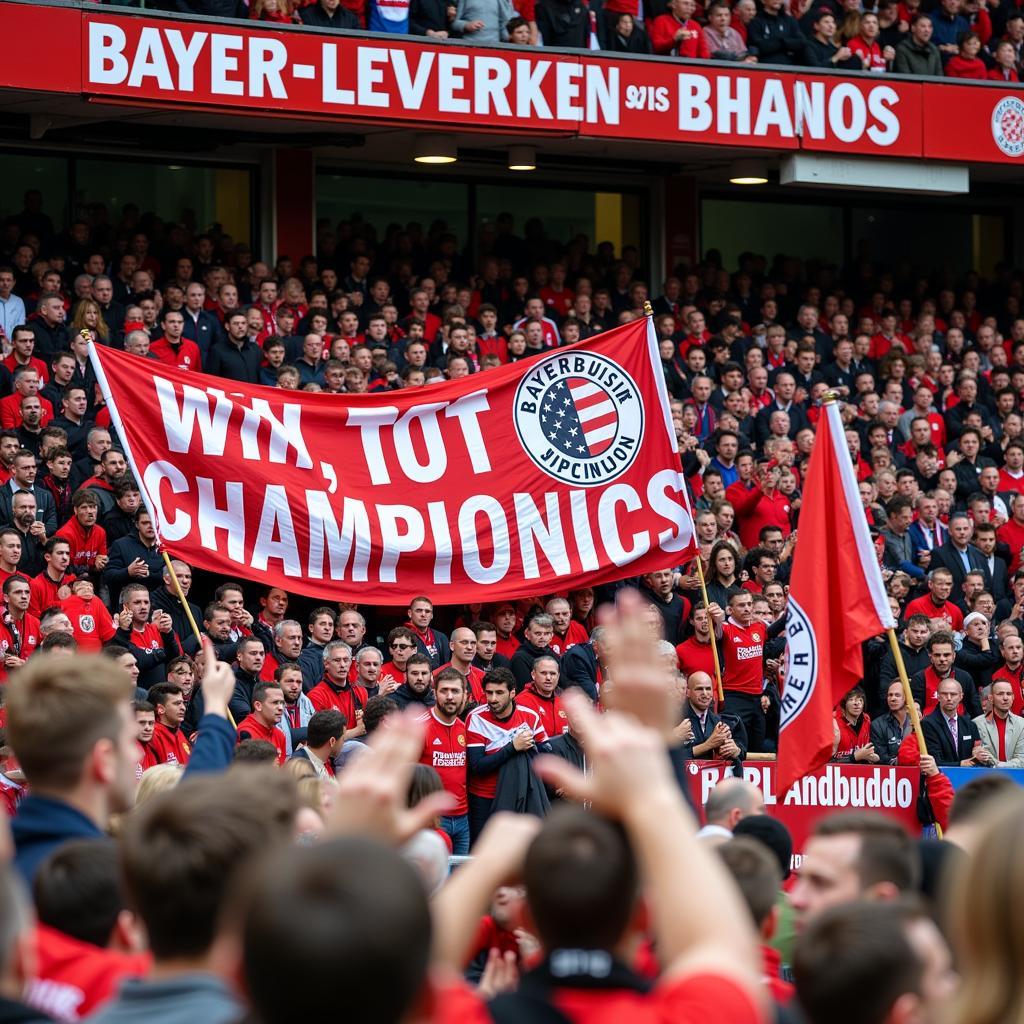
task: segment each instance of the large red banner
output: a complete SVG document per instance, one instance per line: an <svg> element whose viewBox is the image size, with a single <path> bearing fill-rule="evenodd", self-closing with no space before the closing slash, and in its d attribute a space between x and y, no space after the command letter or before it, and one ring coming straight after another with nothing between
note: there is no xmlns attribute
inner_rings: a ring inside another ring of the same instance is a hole
<svg viewBox="0 0 1024 1024"><path fill-rule="evenodd" d="M766 149L776 151L810 150L848 155L1014 163L1024 159L1024 96L1018 88L982 83L916 80L901 76L815 74L804 70L521 47L476 47L464 42L319 32L301 28L117 13L98 8L48 7L0 0L0 37L48 39L46 48L13 48L0 69L0 86L31 91L54 91L146 107L178 106L331 122L413 124L426 128L503 132L523 136L551 134Z"/></svg>
<svg viewBox="0 0 1024 1024"><path fill-rule="evenodd" d="M681 563L691 553L693 533L653 327L647 318L607 332L587 342L447 383L373 394L333 395L245 385L173 368L98 346L91 355L117 430L167 550L199 567L227 575L239 574L317 597L401 605L420 592L446 604L541 594L605 582Z"/></svg>
<svg viewBox="0 0 1024 1024"><path fill-rule="evenodd" d="M819 818L847 810L876 810L894 817L912 835L920 835L921 827L915 811L920 779L920 768L872 765L828 764L814 771L781 793L777 788L777 766L769 762L749 762L743 766L743 777L761 790L765 800L765 812L786 826L793 840L792 868L796 870L800 867L806 842ZM712 789L731 772L732 765L722 761L692 761L687 766L690 791L695 805L702 809Z"/></svg>

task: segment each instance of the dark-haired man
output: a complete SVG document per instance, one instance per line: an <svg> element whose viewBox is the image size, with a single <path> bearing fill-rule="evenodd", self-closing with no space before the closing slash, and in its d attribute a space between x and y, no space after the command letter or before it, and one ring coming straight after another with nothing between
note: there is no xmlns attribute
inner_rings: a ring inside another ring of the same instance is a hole
<svg viewBox="0 0 1024 1024"><path fill-rule="evenodd" d="M277 751L277 765L283 764L287 755L285 737L280 725L284 709L284 694L279 684L262 682L254 688L251 714L238 724L238 742L241 743L248 739L263 740L272 743Z"/></svg>

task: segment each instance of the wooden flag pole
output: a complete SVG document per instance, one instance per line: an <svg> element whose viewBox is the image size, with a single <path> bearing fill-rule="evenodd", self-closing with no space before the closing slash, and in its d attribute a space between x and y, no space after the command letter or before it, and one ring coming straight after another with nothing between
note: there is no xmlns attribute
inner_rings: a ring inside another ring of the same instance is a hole
<svg viewBox="0 0 1024 1024"><path fill-rule="evenodd" d="M711 644L717 697L720 707L724 700L724 693L720 661L715 632L715 626L710 614L709 601L699 548L699 545L695 561L703 603L709 619ZM644 301L644 312L647 317L653 319L653 306L649 300ZM693 520L692 510L690 506L688 494L684 488L684 496L691 519Z"/></svg>
<svg viewBox="0 0 1024 1024"><path fill-rule="evenodd" d="M175 593L185 613L198 644L200 652L202 649L202 637L189 605L173 567L171 560L165 549L160 551L167 570L172 582Z"/></svg>
<svg viewBox="0 0 1024 1024"><path fill-rule="evenodd" d="M889 627L886 631L904 693L908 711L917 740L920 754L924 755L928 753L920 722L920 718L914 700L895 629Z"/></svg>

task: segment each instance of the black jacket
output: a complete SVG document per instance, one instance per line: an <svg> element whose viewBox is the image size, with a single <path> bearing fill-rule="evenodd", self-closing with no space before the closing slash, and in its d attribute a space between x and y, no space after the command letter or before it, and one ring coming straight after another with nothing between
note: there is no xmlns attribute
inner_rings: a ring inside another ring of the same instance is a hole
<svg viewBox="0 0 1024 1024"><path fill-rule="evenodd" d="M929 565L930 570L943 567L949 570L953 577L953 589L949 599L963 611L966 611L962 587L967 573L960 553L954 546L951 540L947 540L944 544L932 550ZM985 589L990 591L992 583L986 560L980 551L972 545L968 545L966 553L972 571L982 572L985 579Z"/></svg>
<svg viewBox="0 0 1024 1024"><path fill-rule="evenodd" d="M578 687L593 701L597 701L598 697L597 679L598 675L598 662L592 643L576 644L565 653L560 666L560 683L563 688Z"/></svg>
<svg viewBox="0 0 1024 1024"><path fill-rule="evenodd" d="M310 6L302 8L299 12L299 17L302 24L312 27L336 29L361 29L357 16L340 4L332 15L328 15L319 2Z"/></svg>
<svg viewBox="0 0 1024 1024"><path fill-rule="evenodd" d="M524 639L510 659L510 668L516 681L516 693L521 692L525 685L530 681L533 663L538 657L545 656L551 657L560 662L559 656L549 647L540 648Z"/></svg>
<svg viewBox="0 0 1024 1024"><path fill-rule="evenodd" d="M922 730L928 751L940 766L958 766L962 760L972 758L974 745L980 738L977 728L968 716L958 716L957 742L955 746L950 730L940 708L936 707L933 711L922 719Z"/></svg>
<svg viewBox="0 0 1024 1024"><path fill-rule="evenodd" d="M892 713L888 712L872 720L870 728L870 740L882 764L895 765L899 748L903 740L911 729L909 714L905 721L905 726L901 727L899 722Z"/></svg>
<svg viewBox="0 0 1024 1024"><path fill-rule="evenodd" d="M166 612L171 618L175 632L186 648L186 653L190 653L187 646L191 638L192 645L198 648L192 629L184 610L175 592L162 586L150 593L151 605L154 610L158 609ZM188 603L197 626L202 629L203 615L199 606L189 601Z"/></svg>
<svg viewBox="0 0 1024 1024"><path fill-rule="evenodd" d="M425 36L428 30L433 31L448 31L448 26L446 9L447 5L446 0L411 0L409 11L409 28L410 34Z"/></svg>
<svg viewBox="0 0 1024 1024"><path fill-rule="evenodd" d="M34 333L36 342L34 352L35 357L42 359L49 364L51 358L57 351L66 351L69 347L69 330L66 324L62 323L50 328L40 317L30 321L28 325Z"/></svg>
<svg viewBox="0 0 1024 1024"><path fill-rule="evenodd" d="M532 814L543 819L550 809L550 801L546 789L533 772L532 761L538 752L538 748L532 748L519 757L512 756L502 765L498 772L496 792L492 806L492 812L509 811L520 814Z"/></svg>
<svg viewBox="0 0 1024 1024"><path fill-rule="evenodd" d="M151 548L145 546L136 535L129 535L118 540L110 547L108 564L102 573L103 581L110 591L110 607L119 607L120 590L130 582L143 583L151 592L162 586L163 560L155 545ZM128 566L137 558L143 559L149 567L149 575L145 577L133 577L128 574Z"/></svg>
<svg viewBox="0 0 1024 1024"><path fill-rule="evenodd" d="M433 707L436 701L433 687L429 686L421 695L416 693L405 682L390 694L389 698L395 701L402 710L412 705L421 705L425 708Z"/></svg>
<svg viewBox="0 0 1024 1024"><path fill-rule="evenodd" d="M166 665L168 661L182 654L182 650L173 631L161 634L162 648L147 651L134 643L134 631L117 628L114 639L117 643L129 648L135 657L139 671L137 685L144 689L166 680Z"/></svg>
<svg viewBox="0 0 1024 1024"><path fill-rule="evenodd" d="M912 678L915 674L927 668L930 663L927 650L924 646L916 651L904 642L900 641L899 645L908 677ZM882 659L879 675L880 691L882 706L886 706L885 701L888 688L898 677L897 667L891 649L887 646L885 654Z"/></svg>
<svg viewBox="0 0 1024 1024"><path fill-rule="evenodd" d="M553 46L584 49L588 49L590 24L589 15L589 8L579 0L541 0L536 6L536 22L545 46Z"/></svg>
<svg viewBox="0 0 1024 1024"><path fill-rule="evenodd" d="M691 758L698 756L708 760L717 758L717 752L710 752L700 755L694 755L693 748L705 742L721 719L719 715L709 708L706 714L704 727L701 726L699 715L691 707L688 711L688 717L693 729L693 740L684 746L685 757ZM737 760L743 761L746 757L749 743L745 728L741 720L731 715L729 724L733 740L739 748L740 752Z"/></svg>
<svg viewBox="0 0 1024 1024"><path fill-rule="evenodd" d="M229 710L235 721L236 725L252 712L252 698L255 688L260 682L259 678L248 673L237 667L234 672L235 680L235 686L229 702Z"/></svg>
<svg viewBox="0 0 1024 1024"><path fill-rule="evenodd" d="M204 372L243 383L258 384L262 353L258 345L246 339L240 348L229 340L218 341L211 345L208 353L204 355L203 367ZM303 13L311 8L305 8Z"/></svg>
<svg viewBox="0 0 1024 1024"><path fill-rule="evenodd" d="M797 63L803 54L805 39L796 20L782 10L775 15L762 11L753 18L747 28L747 40L748 50L758 58L758 63L789 65Z"/></svg>

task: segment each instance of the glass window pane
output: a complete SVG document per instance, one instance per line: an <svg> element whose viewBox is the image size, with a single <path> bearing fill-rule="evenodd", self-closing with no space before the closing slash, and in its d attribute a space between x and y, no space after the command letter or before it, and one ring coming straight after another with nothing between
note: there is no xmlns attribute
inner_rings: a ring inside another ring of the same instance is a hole
<svg viewBox="0 0 1024 1024"><path fill-rule="evenodd" d="M27 191L35 189L42 193L43 203L42 211L49 217L58 232L63 226L66 219L67 187L67 159L42 155L0 153L3 187L0 191L0 222L11 216L16 216L24 210L24 196Z"/></svg>
<svg viewBox="0 0 1024 1024"><path fill-rule="evenodd" d="M466 243L468 223L468 186L462 183L416 178L404 179L351 176L338 172L322 171L317 174L316 216L318 220L327 220L333 230L341 222L356 221L373 225L377 239L383 239L389 224L419 221L426 232L434 221L443 219L462 245Z"/></svg>

